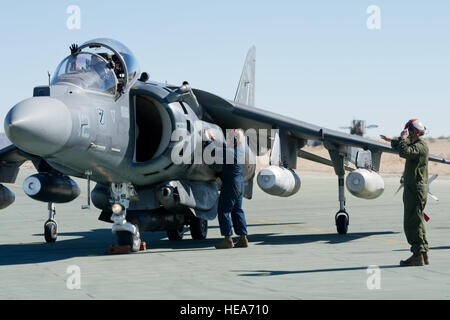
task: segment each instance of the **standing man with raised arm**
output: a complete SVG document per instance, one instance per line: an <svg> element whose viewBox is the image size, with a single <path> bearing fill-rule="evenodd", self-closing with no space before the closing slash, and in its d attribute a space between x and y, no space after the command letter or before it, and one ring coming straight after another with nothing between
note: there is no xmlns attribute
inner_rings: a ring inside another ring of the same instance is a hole
<svg viewBox="0 0 450 320"><path fill-rule="evenodd" d="M392 148L398 151L401 158L406 158L404 173L404 191L403 195L404 209L404 231L408 242L411 246L412 255L409 259L400 261L400 266L422 266L429 263L428 252L428 245L425 228L423 211L427 202L428 188L428 157L429 151L426 142L421 138L425 132L425 128L419 119L413 119L407 122L399 138L392 139L383 135L380 136L384 140L391 143Z"/></svg>
<svg viewBox="0 0 450 320"><path fill-rule="evenodd" d="M231 135L227 141L223 143L223 160L221 178L222 182L218 206L218 217L221 234L225 238L214 246L216 249L241 248L248 247L247 230L247 226L244 212L242 208L242 203L244 187L242 172L242 163L239 163L239 144L242 143L243 135L242 130L234 129ZM214 136L207 128L205 131L205 138L211 142L216 141ZM237 243L233 243L232 236L233 232L232 228L240 237Z"/></svg>

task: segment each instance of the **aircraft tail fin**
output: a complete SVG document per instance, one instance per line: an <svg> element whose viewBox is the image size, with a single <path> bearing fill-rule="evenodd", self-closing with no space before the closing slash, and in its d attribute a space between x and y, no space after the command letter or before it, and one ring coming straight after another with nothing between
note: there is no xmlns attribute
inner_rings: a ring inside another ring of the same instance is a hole
<svg viewBox="0 0 450 320"><path fill-rule="evenodd" d="M239 83L234 100L235 102L251 106L255 106L255 69L256 47L252 46L249 50L247 55Z"/></svg>

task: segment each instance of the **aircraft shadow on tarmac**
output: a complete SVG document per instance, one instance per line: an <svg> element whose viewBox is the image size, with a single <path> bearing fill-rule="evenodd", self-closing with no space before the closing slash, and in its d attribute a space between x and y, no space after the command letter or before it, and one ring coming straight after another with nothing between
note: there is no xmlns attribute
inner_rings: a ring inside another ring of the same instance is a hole
<svg viewBox="0 0 450 320"><path fill-rule="evenodd" d="M83 232L77 232L59 233L57 242L50 244L44 243L42 234L35 234L34 236L42 238L42 242L23 243L13 244L0 244L0 266L5 265L14 265L49 262L79 257L98 256L103 256L107 255L107 249L109 245L116 244L116 239L109 229L94 229L94 230ZM329 244L337 244L351 241L370 236L384 234L394 234L394 232L376 232L354 233L344 235L332 234L328 233L322 234L306 234L288 235L273 233L250 234L248 237L251 245L280 245L301 244L317 242L325 242ZM173 252L177 250L189 251L210 250L217 250L213 247L222 238L208 238L204 240L193 240L189 238L179 241L169 241L165 232L142 232L142 240L147 242L147 251L144 253L152 253L152 249L169 249L167 252ZM217 228L219 226L211 226L210 229ZM77 237L70 239L63 239L66 237ZM185 233L189 233L188 228Z"/></svg>
<svg viewBox="0 0 450 320"><path fill-rule="evenodd" d="M329 233L302 234L300 235L280 235L275 233L267 234L251 234L248 236L249 242L253 242L259 245L271 245L302 244L317 242L324 242L328 244L336 244L343 243L356 240L367 237L379 235L396 234L399 232L385 231L387 232L371 232L355 233L351 233L344 235Z"/></svg>
<svg viewBox="0 0 450 320"><path fill-rule="evenodd" d="M289 271L285 270L286 271L276 270L252 270L254 271L246 270L235 270L235 272L248 272L239 274L239 276L261 277L262 276L279 276L283 275L304 274L327 272L351 271L367 270L369 266L360 266L362 267L357 267L335 268L322 269L302 270L293 270ZM385 269L404 268L397 264L398 265L393 265L377 266L379 269Z"/></svg>

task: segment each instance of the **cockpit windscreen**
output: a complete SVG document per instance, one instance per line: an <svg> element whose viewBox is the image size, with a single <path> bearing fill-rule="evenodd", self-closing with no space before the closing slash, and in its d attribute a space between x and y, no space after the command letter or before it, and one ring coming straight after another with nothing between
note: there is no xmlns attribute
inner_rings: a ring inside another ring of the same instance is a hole
<svg viewBox="0 0 450 320"><path fill-rule="evenodd" d="M78 54L69 56L60 63L52 80L51 84L70 83L87 90L98 91L114 95L116 93L117 81L116 77L113 71L109 68L106 60L100 56L89 53L80 53Z"/></svg>

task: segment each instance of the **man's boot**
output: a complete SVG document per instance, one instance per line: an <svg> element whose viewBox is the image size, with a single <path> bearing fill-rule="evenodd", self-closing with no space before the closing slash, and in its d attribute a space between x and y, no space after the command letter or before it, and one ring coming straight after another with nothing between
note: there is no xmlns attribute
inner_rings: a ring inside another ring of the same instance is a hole
<svg viewBox="0 0 450 320"><path fill-rule="evenodd" d="M422 252L422 254L425 265L429 265L429 261L428 252Z"/></svg>
<svg viewBox="0 0 450 320"><path fill-rule="evenodd" d="M419 253L414 253L409 259L400 261L400 266L423 266L424 264L424 260L423 256L421 252L417 252Z"/></svg>
<svg viewBox="0 0 450 320"><path fill-rule="evenodd" d="M247 235L241 235L239 239L234 245L235 248L244 248L248 247L248 240L246 236Z"/></svg>
<svg viewBox="0 0 450 320"><path fill-rule="evenodd" d="M233 245L232 237L230 236L225 236L224 240L223 240L215 245L215 248L218 249L226 249L233 248L234 244Z"/></svg>

